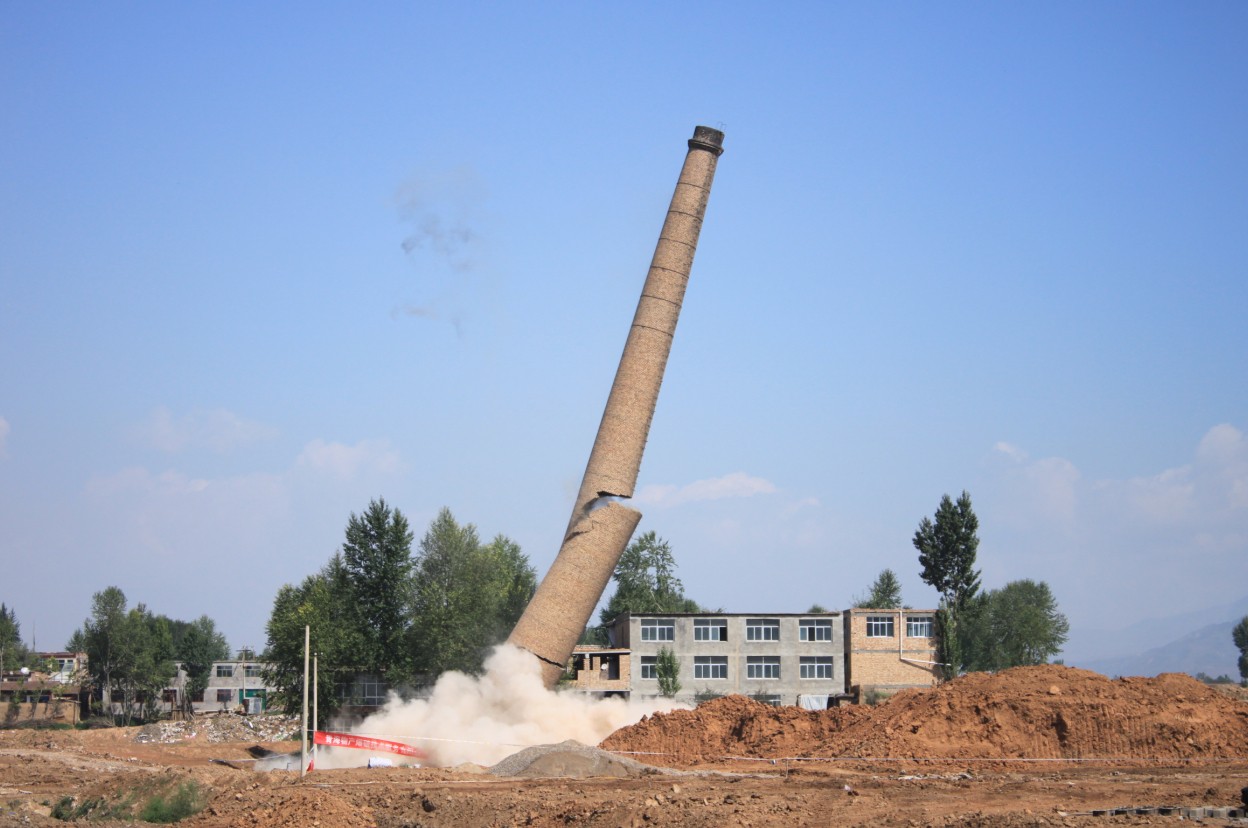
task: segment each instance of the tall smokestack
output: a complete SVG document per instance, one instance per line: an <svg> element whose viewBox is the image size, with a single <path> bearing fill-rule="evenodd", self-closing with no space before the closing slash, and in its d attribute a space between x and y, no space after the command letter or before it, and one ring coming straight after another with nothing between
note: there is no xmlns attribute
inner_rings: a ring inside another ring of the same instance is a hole
<svg viewBox="0 0 1248 828"><path fill-rule="evenodd" d="M699 125L688 143L688 152L667 214L560 551L508 640L541 659L546 686L553 687L562 675L576 643L588 623L642 514L605 497L632 498L642 457L689 276L718 158L722 153L723 132Z"/></svg>

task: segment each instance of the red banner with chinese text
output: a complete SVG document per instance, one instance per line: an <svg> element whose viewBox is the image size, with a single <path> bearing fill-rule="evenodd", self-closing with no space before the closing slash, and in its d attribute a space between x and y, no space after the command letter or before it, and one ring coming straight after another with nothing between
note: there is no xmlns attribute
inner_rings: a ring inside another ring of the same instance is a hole
<svg viewBox="0 0 1248 828"><path fill-rule="evenodd" d="M344 733L319 731L315 731L313 740L314 744L321 745L387 752L426 760L428 754L415 747L402 743L381 739L375 737Z"/></svg>

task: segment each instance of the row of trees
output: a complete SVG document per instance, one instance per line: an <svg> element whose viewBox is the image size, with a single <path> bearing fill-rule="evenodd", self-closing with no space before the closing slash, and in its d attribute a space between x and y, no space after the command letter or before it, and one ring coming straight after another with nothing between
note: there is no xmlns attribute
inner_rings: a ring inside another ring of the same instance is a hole
<svg viewBox="0 0 1248 828"><path fill-rule="evenodd" d="M936 620L939 656L946 679L968 670L999 670L1014 666L1041 664L1060 651L1068 636L1069 624L1046 583L1027 580L1013 581L998 589L980 593L980 571L975 568L978 545L978 519L973 510L969 494L964 490L956 502L944 494L933 519L923 517L912 541L918 551L922 579L941 595Z"/></svg>
<svg viewBox="0 0 1248 828"><path fill-rule="evenodd" d="M490 648L506 638L536 589L536 574L518 545L502 534L483 544L473 524L460 525L447 508L440 511L413 552L414 536L403 513L378 498L361 515L350 514L342 546L319 571L296 585L284 585L277 593L267 627L266 660L272 665L265 677L291 712L299 706L302 694L304 629L307 625L319 662L318 707L324 718L332 715L342 704L342 691L361 673L372 674L394 689L426 684L448 669L478 673Z"/></svg>
<svg viewBox="0 0 1248 828"><path fill-rule="evenodd" d="M154 614L142 603L128 609L126 595L119 587L111 586L93 595L91 614L66 644L70 651L88 653L87 682L99 691L104 713L112 713L114 702L120 701L122 718L128 725L138 709L146 719L154 715L164 690L177 675L176 662L181 662L187 674L186 691L183 695L184 706L206 687L213 662L229 658L230 652L226 638L216 630L215 622L207 616L188 622Z"/></svg>
<svg viewBox="0 0 1248 828"><path fill-rule="evenodd" d="M918 552L922 579L941 594L936 618L937 654L945 679L966 671L994 671L1016 666L1043 664L1060 651L1069 634L1069 625L1045 581L1017 580L996 589L981 591L980 571L975 568L978 546L978 522L968 493L964 491L956 501L944 495L933 518L922 518L912 541ZM854 607L889 609L903 608L900 580L891 568L881 571L864 596L854 598Z"/></svg>

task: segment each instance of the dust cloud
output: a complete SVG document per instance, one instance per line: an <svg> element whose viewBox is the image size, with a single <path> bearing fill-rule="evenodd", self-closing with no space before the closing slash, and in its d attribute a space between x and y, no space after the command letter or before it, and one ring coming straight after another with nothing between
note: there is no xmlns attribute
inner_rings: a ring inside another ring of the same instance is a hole
<svg viewBox="0 0 1248 828"><path fill-rule="evenodd" d="M404 701L393 697L382 709L351 729L353 733L407 743L429 754L421 765L450 767L466 762L489 766L530 745L558 743L570 739L594 746L619 728L636 723L646 714L689 707L664 699L630 702L620 698L596 699L579 693L550 691L543 686L539 661L524 650L504 644L496 648L486 662L481 677L451 671L441 676L426 699ZM315 760L318 768L365 766L374 754L360 750L321 747ZM384 755L396 764L407 760L401 757Z"/></svg>

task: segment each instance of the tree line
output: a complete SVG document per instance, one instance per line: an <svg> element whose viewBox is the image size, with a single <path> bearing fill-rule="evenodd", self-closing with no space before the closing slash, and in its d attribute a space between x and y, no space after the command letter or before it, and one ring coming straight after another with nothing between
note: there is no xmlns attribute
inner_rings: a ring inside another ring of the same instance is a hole
<svg viewBox="0 0 1248 828"><path fill-rule="evenodd" d="M120 702L120 719L125 725L130 723L137 714L148 720L156 715L165 688L169 687L177 675L177 664L181 663L187 677L182 698L184 709L188 709L191 697L204 693L213 662L229 659L231 653L226 639L207 614L189 622L152 613L142 602L129 609L125 593L115 585L93 594L91 614L67 642L66 649L72 652L85 652L88 659L84 683L99 692L100 711L106 715L113 715L114 703Z"/></svg>
<svg viewBox="0 0 1248 828"><path fill-rule="evenodd" d="M981 591L980 571L975 568L978 546L978 522L968 493L964 491L956 501L944 494L933 518L922 517L912 542L918 554L922 580L937 590L940 596L935 621L938 660L944 679L969 671L996 671L1011 667L1043 664L1060 651L1069 634L1069 622L1059 610L1056 599L1046 582L1025 579L1009 582L1000 588ZM883 569L864 597L854 599L854 607L890 609L903 608L900 582L893 569Z"/></svg>
<svg viewBox="0 0 1248 828"><path fill-rule="evenodd" d="M460 524L446 507L437 513L417 547L406 516L379 498L360 514L350 514L342 546L318 572L278 590L267 626L266 683L278 690L278 702L293 713L302 701L304 631L307 626L319 666L318 713L326 719L351 699L351 687L360 675L370 675L390 689L405 693L427 685L448 669L478 673L491 647L505 639L536 590L536 573L518 544L502 534L483 544L474 525Z"/></svg>

